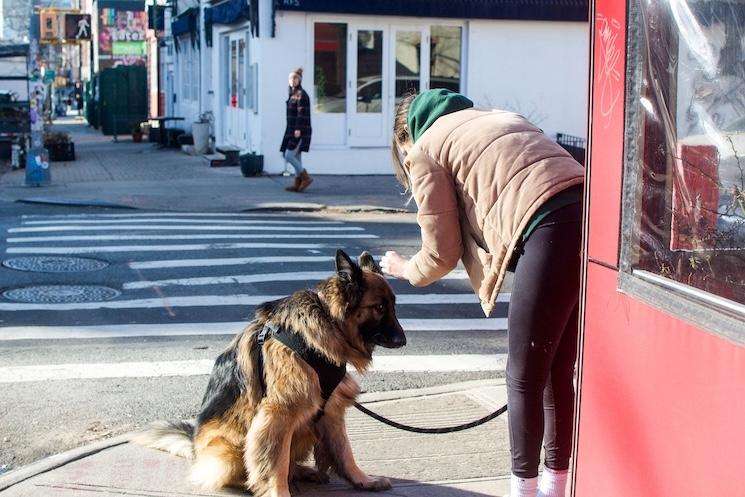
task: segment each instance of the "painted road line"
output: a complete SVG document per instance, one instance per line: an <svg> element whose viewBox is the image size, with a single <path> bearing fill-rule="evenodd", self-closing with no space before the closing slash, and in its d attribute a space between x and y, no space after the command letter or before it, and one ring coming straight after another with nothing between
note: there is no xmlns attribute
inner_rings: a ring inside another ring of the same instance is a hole
<svg viewBox="0 0 745 497"><path fill-rule="evenodd" d="M273 273L228 275L216 277L201 277L135 281L122 283L122 290L129 290L157 287L159 288L171 286L196 286L232 284L243 284L267 282L294 281L307 281L324 280L333 274L329 271L309 271L305 272L293 271L294 272ZM454 271L442 279L467 279L465 272ZM388 277L391 281L396 278Z"/></svg>
<svg viewBox="0 0 745 497"><path fill-rule="evenodd" d="M83 219L106 218L137 218L160 217L189 217L214 218L218 217L237 218L292 218L286 214L274 213L215 213L193 212L150 212L148 213L96 214L72 214L44 215L28 214L20 216L24 219L37 219L41 218L48 219L65 219L72 218ZM343 224L339 221L327 221L331 223Z"/></svg>
<svg viewBox="0 0 745 497"><path fill-rule="evenodd" d="M20 383L27 382L90 379L158 377L207 375L211 373L214 360L186 360L180 361L101 363L40 365L0 367L0 383ZM374 358L370 372L455 372L498 371L506 369L506 354L483 355L473 354L462 355L401 355L391 356L379 355ZM355 371L350 366L349 371Z"/></svg>
<svg viewBox="0 0 745 497"><path fill-rule="evenodd" d="M153 269L178 268L187 267L203 267L237 265L289 263L304 262L330 262L335 260L335 256L266 256L264 257L248 257L226 258L198 259L175 259L132 262L128 263L129 268L142 270ZM381 256L372 256L376 261L380 260Z"/></svg>
<svg viewBox="0 0 745 497"><path fill-rule="evenodd" d="M48 311L69 311L115 309L150 309L194 307L243 306L253 306L285 297L287 295L259 295L236 294L232 295L178 296L160 298L102 301L104 302L52 303L14 303L0 302L0 311L7 312ZM437 305L460 304L475 304L479 302L473 294L397 294L397 305ZM508 303L510 294L500 294L497 302ZM0 327L0 332L6 328Z"/></svg>
<svg viewBox="0 0 745 497"><path fill-rule="evenodd" d="M96 246L60 247L11 247L6 249L7 254L61 254L65 255L72 254L95 253L131 252L158 252L181 251L202 251L207 250L252 248L257 249L273 248L282 249L319 249L326 248L325 244L266 243L265 243L211 243L207 244L165 245L136 245Z"/></svg>
<svg viewBox="0 0 745 497"><path fill-rule="evenodd" d="M83 235L61 236L15 237L6 239L10 243L66 242L71 241L109 241L142 240L194 240L217 239L338 239L378 239L378 235L368 234L330 233L320 234L289 234L283 233L263 234L231 234L215 233L213 234L154 235Z"/></svg>
<svg viewBox="0 0 745 497"><path fill-rule="evenodd" d="M291 263L300 262L328 262L336 259L332 256L267 256L265 257L251 257L229 258L207 259L178 259L131 262L128 264L129 268L142 270L189 267L204 267L234 265L261 264Z"/></svg>
<svg viewBox="0 0 745 497"><path fill-rule="evenodd" d="M7 229L8 233L37 233L79 231L249 231L255 229L250 226L234 226L216 225L212 223L208 225L139 225L135 224L123 225L111 225L89 226L79 225L57 226L21 227Z"/></svg>
<svg viewBox="0 0 745 497"><path fill-rule="evenodd" d="M84 326L20 326L0 328L0 341L29 340L92 339L103 338L163 337L181 336L235 335L247 326L248 322L206 323L152 324ZM423 331L458 331L462 332L477 331L505 331L507 326L507 318L474 318L472 319L400 319L401 326L406 332Z"/></svg>
<svg viewBox="0 0 745 497"><path fill-rule="evenodd" d="M201 223L234 225L256 225L257 229L262 228L267 229L267 226L257 226L266 224L281 225L287 225L286 227L292 229L294 225L298 225L297 229L308 226L329 226L324 229L333 229L330 225L340 225L345 223L338 221L326 221L288 220L284 221L274 220L252 220L214 219L187 219L181 218L175 219L167 217L154 217L152 216L148 218L132 219L85 219L51 220L21 221L23 225L46 225L83 224L106 224L147 223L157 223L161 222L170 223Z"/></svg>

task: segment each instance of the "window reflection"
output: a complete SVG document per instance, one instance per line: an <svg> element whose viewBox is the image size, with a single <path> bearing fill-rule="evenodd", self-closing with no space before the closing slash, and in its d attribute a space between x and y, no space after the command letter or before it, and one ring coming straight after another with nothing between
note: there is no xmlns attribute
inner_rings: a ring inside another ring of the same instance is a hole
<svg viewBox="0 0 745 497"><path fill-rule="evenodd" d="M650 0L639 4L638 8L644 20L641 53L643 71L639 94L632 96L630 116L637 120L640 133L633 163L638 167L634 243L630 264L632 268L651 272L745 305L745 116L745 4L715 1Z"/></svg>
<svg viewBox="0 0 745 497"><path fill-rule="evenodd" d="M452 26L431 26L430 31L430 88L445 88L456 92L460 92L461 48L461 28Z"/></svg>
<svg viewBox="0 0 745 497"><path fill-rule="evenodd" d="M383 53L382 42L383 32L379 30L359 30L357 38L357 112L364 113L382 113L382 75Z"/></svg>
<svg viewBox="0 0 745 497"><path fill-rule="evenodd" d="M395 54L396 58L395 67L396 76L395 93L395 102L397 106L404 96L412 92L420 92L421 66L420 62L421 54L421 32L417 31L398 31L396 34L396 43Z"/></svg>
<svg viewBox="0 0 745 497"><path fill-rule="evenodd" d="M336 113L346 113L346 62L347 52L346 47L347 25L343 23L314 23L314 68L315 110L319 112Z"/></svg>

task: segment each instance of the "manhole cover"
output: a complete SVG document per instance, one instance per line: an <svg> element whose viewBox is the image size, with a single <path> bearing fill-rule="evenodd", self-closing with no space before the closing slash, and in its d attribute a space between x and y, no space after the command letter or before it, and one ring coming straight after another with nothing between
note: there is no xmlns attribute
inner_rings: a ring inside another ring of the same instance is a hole
<svg viewBox="0 0 745 497"><path fill-rule="evenodd" d="M4 291L3 296L8 299L19 302L34 303L73 303L106 301L114 298L120 295L119 291L110 287L87 285L45 285L20 288Z"/></svg>
<svg viewBox="0 0 745 497"><path fill-rule="evenodd" d="M43 272L78 272L99 270L108 266L107 262L89 258L69 257L55 257L33 256L31 257L24 257L14 258L3 261L2 265L8 268L22 271Z"/></svg>

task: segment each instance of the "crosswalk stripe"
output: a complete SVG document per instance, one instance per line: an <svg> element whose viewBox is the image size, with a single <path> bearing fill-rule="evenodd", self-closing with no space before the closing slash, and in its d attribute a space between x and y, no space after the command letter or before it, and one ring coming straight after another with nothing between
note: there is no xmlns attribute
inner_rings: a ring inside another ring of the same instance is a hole
<svg viewBox="0 0 745 497"><path fill-rule="evenodd" d="M202 277L158 280L152 281L140 281L123 283L122 288L126 290L156 287L175 286L195 286L225 284L246 283L290 281L306 281L321 280L329 277L332 273L328 271L311 272L293 272L243 275L230 275L218 277ZM463 270L454 270L440 279L457 280L468 279L467 273ZM396 279L387 275L388 280L394 280Z"/></svg>
<svg viewBox="0 0 745 497"><path fill-rule="evenodd" d="M290 217L286 214L266 212L268 213L224 213L190 212L150 212L146 213L136 212L132 213L106 214L65 214L49 215L27 214L21 216L22 219L88 219L105 218L107 219L124 218L177 217L186 217L219 218L223 217L230 218L285 218ZM318 221L331 223L342 224L342 221Z"/></svg>
<svg viewBox="0 0 745 497"><path fill-rule="evenodd" d="M294 271L294 272L229 275L214 277L201 277L166 279L149 281L149 280L122 283L123 290L141 289L155 287L180 286L196 286L230 284L238 284L289 281L307 281L322 280L331 276L332 272L328 271ZM458 270L450 273L441 279L467 279L466 271Z"/></svg>
<svg viewBox="0 0 745 497"><path fill-rule="evenodd" d="M221 335L234 335L239 332L247 325L247 320L238 322L208 323L146 324L124 325L76 326L20 326L0 328L0 341L114 338ZM405 332L422 331L457 331L461 332L478 331L505 331L507 326L507 318L465 318L463 319L399 319L400 323Z"/></svg>
<svg viewBox="0 0 745 497"><path fill-rule="evenodd" d="M40 381L50 381L88 379L152 377L209 375L214 364L214 360L186 360L178 361L64 364L0 367L0 383L18 383ZM471 354L465 355L397 355L393 356L379 355L375 357L369 372L444 372L467 371L495 371L504 370L506 363L506 354L483 355ZM347 371L354 372L351 366Z"/></svg>
<svg viewBox="0 0 745 497"><path fill-rule="evenodd" d="M368 234L330 233L320 234L287 234L283 233L263 234L226 234L216 233L214 234L156 235L85 235L41 237L15 237L6 239L10 243L25 243L79 241L109 241L132 240L194 240L217 239L332 239L378 239L378 235Z"/></svg>
<svg viewBox="0 0 745 497"><path fill-rule="evenodd" d="M109 224L142 223L158 223L162 222L171 223L201 223L235 225L256 225L255 229L271 229L270 227L260 226L265 224L280 225L286 225L284 229L313 229L304 226L326 226L318 229L363 229L361 228L335 228L331 226L343 224L343 221L306 221L298 220L294 221L288 220L284 221L276 220L272 221L266 220L200 219L192 219L160 217L153 217L151 218L129 219L101 219L47 220L21 221L25 225L43 225L90 224L105 223Z"/></svg>
<svg viewBox="0 0 745 497"><path fill-rule="evenodd" d="M263 295L236 294L232 295L177 296L161 298L118 300L98 302L58 303L0 303L0 311L8 312L17 311L64 311L87 310L116 309L149 309L192 307L245 306L253 306L285 297L287 295ZM470 294L397 294L397 305L437 305L460 304L475 304L479 302L474 295ZM508 303L510 294L500 294L497 302ZM0 333L8 328L0 328Z"/></svg>
<svg viewBox="0 0 745 497"><path fill-rule="evenodd" d="M9 228L7 233L35 233L50 232L73 231L165 231L249 231L255 229L251 226L230 226L215 224L213 223L208 225L113 225L91 226L78 225L54 226L44 226Z"/></svg>
<svg viewBox="0 0 745 497"><path fill-rule="evenodd" d="M233 265L284 263L307 262L326 262L333 261L335 257L329 256L267 256L263 257L218 258L208 259L180 259L160 260L133 262L128 264L130 268L143 270L150 269L181 268L182 267L203 267Z"/></svg>
<svg viewBox="0 0 745 497"><path fill-rule="evenodd" d="M51 247L10 247L5 250L7 254L64 254L82 254L124 252L157 252L180 251L196 251L226 249L240 249L249 248L262 249L266 248L289 249L318 249L325 248L327 244L309 243L298 244L294 243L210 243L204 244L162 245L125 245L103 246Z"/></svg>

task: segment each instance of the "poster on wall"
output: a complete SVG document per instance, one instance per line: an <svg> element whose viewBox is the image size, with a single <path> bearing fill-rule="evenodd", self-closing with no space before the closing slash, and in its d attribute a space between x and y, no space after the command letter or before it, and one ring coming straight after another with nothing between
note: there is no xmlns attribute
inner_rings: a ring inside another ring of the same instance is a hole
<svg viewBox="0 0 745 497"><path fill-rule="evenodd" d="M146 53L145 38L147 27L147 14L143 11L119 10L111 8L102 8L100 12L99 35L99 68L115 67L122 65L146 65Z"/></svg>

